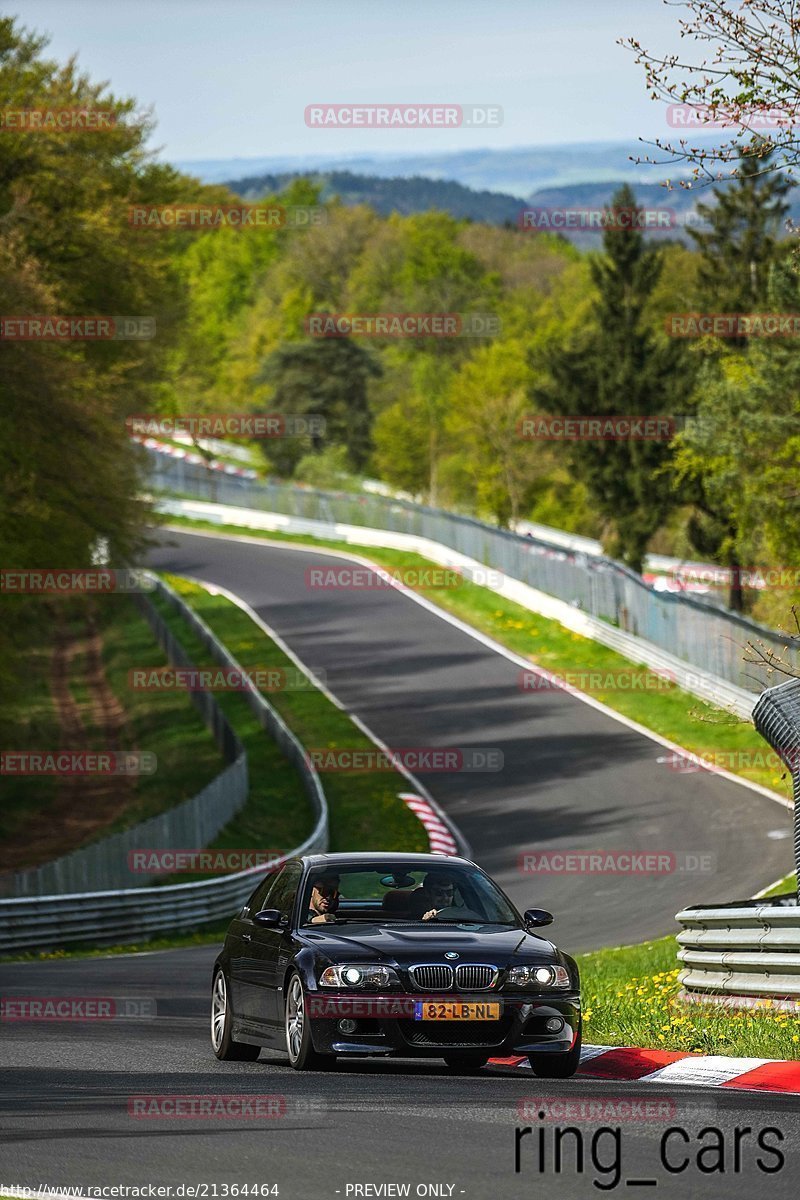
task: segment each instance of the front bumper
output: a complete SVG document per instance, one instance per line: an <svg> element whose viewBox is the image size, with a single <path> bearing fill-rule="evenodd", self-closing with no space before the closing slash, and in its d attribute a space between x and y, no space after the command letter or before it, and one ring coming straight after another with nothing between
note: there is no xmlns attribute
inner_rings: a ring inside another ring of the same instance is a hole
<svg viewBox="0 0 800 1200"><path fill-rule="evenodd" d="M444 1053L465 1051L486 1052L493 1057L533 1053L557 1054L570 1051L580 1027L580 999L575 995L546 996L490 994L485 993L441 996L442 1000L480 1003L501 1002L500 1019L468 1021L447 1020L439 1021L416 1020L413 1016L413 1002L434 999L428 996L400 994L390 999L396 1006L394 1013L389 1003L371 1005L364 993L340 993L323 998L334 1004L317 1004L317 1012L336 1011L335 1015L309 1015L313 1046L319 1053L412 1057L442 1057ZM561 1018L564 1027L558 1032L548 1032L544 1025L550 1018ZM354 1021L357 1028L340 1029L341 1020Z"/></svg>

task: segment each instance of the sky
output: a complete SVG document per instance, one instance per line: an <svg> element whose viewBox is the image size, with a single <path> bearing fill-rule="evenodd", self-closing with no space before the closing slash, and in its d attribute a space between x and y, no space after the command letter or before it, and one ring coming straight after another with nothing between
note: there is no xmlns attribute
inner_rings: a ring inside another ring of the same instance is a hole
<svg viewBox="0 0 800 1200"><path fill-rule="evenodd" d="M158 126L152 143L170 161L243 156L396 154L631 139L666 135L665 106L647 98L642 69L616 39L632 34L651 50L675 50L679 10L656 0L134 0L8 0L3 11L17 15L25 26L51 35L50 54L61 61L77 52L79 64L94 80L109 80L116 95L133 95L141 106L154 105ZM304 121L306 105L321 103L398 103L498 104L503 110L503 123L491 129L400 130L309 128Z"/></svg>

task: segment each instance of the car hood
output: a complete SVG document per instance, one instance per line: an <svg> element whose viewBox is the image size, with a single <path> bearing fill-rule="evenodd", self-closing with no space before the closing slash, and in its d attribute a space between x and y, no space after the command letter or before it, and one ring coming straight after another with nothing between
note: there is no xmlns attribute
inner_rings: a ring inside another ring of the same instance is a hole
<svg viewBox="0 0 800 1200"><path fill-rule="evenodd" d="M553 944L546 939L517 928L486 926L463 928L443 926L433 929L386 926L352 922L347 927L322 930L302 930L301 938L318 953L343 962L346 958L382 960L398 964L444 961L445 951L457 952L461 961L503 963L521 954L526 960L552 961L559 956Z"/></svg>

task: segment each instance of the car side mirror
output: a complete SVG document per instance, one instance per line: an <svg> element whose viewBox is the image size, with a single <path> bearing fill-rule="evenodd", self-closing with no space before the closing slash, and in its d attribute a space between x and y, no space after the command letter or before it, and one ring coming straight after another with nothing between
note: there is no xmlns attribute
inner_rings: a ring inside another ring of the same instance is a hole
<svg viewBox="0 0 800 1200"><path fill-rule="evenodd" d="M527 926L536 927L541 927L546 926L552 923L554 919L553 915L549 911L537 908L531 908L524 911L524 921Z"/></svg>
<svg viewBox="0 0 800 1200"><path fill-rule="evenodd" d="M254 915L253 921L258 924L267 928L281 928L286 922L284 915L279 909L265 909Z"/></svg>

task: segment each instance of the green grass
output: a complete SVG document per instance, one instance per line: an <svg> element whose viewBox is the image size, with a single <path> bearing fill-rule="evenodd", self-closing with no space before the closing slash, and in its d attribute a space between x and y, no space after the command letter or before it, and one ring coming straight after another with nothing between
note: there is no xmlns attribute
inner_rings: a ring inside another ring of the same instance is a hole
<svg viewBox="0 0 800 1200"><path fill-rule="evenodd" d="M769 1009L769 1000L759 1010L733 1010L707 1005L686 1005L677 1000L676 940L671 936L634 946L602 950L578 956L577 960L581 971L585 1026L584 1041L590 1044L639 1046L705 1054L792 1059L800 1058L800 1016Z"/></svg>
<svg viewBox="0 0 800 1200"><path fill-rule="evenodd" d="M725 768L775 792L782 797L791 800L791 781L787 771L763 762L765 754L775 757L750 723L695 697L612 650L566 629L555 621L539 616L486 588L464 581L460 586L419 589L428 599L529 661L559 675L574 676L579 673L599 673L605 678L626 678L634 668L639 678L653 685L645 689L610 688L591 692L596 700L692 753L714 755ZM170 517L170 524L274 541L319 546L357 554L387 568L436 567L427 559L406 551L363 546L301 535L288 535L207 522Z"/></svg>
<svg viewBox="0 0 800 1200"><path fill-rule="evenodd" d="M330 851L391 850L425 851L428 847L427 835L418 820L397 795L408 788L408 781L396 771L375 771L362 773L320 772L329 807ZM224 829L212 847L239 847L292 848L312 830L307 801L299 824L297 808L288 809L279 789L270 788L268 756L274 743L264 735L239 692L219 693L216 697L247 745L248 720L257 731L263 748L252 747L261 757L251 761L251 775L266 791L258 812L252 803ZM186 599L245 669L286 667L296 674L296 666L250 618L232 602L184 579L168 576L167 581ZM305 747L348 748L374 750L374 744L318 688L272 690L264 694ZM196 666L214 666L213 660L173 608L163 601L157 601L161 612L175 634L181 639ZM270 831L265 840L265 821Z"/></svg>
<svg viewBox="0 0 800 1200"><path fill-rule="evenodd" d="M174 806L195 794L223 768L224 762L202 720L184 692L133 692L128 685L128 671L133 667L166 665L165 659L148 626L128 595L107 595L95 607L103 638L103 659L110 688L126 712L120 748L154 752L159 763L154 774L137 776L123 815L83 841L83 845L133 825ZM61 744L60 724L49 681L52 646L52 625L38 624L25 653L30 669L20 675L19 682L0 708L0 727L5 745L19 749L53 749ZM37 813L45 820L49 804L56 798L57 778L36 776L8 776L3 779L3 804L0 813L0 836L11 834ZM73 660L69 683L70 692L80 704L89 704L85 656L79 653ZM84 627L82 600L62 601L68 630L81 634ZM83 715L86 728L86 749L107 749L106 738L100 733L88 710Z"/></svg>
<svg viewBox="0 0 800 1200"><path fill-rule="evenodd" d="M0 736L4 747L22 750L44 749L59 746L60 728L57 709L48 684L52 651L52 627L47 606L43 604L16 626L18 638L17 651L24 665L0 692ZM56 778L43 776L36 779L10 775L3 778L0 811L0 842L22 824L31 812L47 808L55 796L57 784Z"/></svg>
<svg viewBox="0 0 800 1200"><path fill-rule="evenodd" d="M764 898L791 892L797 892L797 874L793 872L776 883L764 893Z"/></svg>

